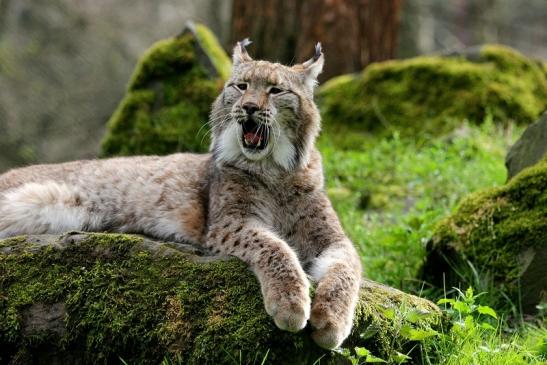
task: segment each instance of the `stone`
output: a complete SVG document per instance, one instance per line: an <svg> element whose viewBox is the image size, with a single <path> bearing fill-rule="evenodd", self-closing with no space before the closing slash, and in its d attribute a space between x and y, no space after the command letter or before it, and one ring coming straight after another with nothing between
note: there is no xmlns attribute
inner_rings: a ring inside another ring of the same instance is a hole
<svg viewBox="0 0 547 365"><path fill-rule="evenodd" d="M133 73L125 96L108 122L107 131L101 144L101 156L140 155L163 155L176 152L205 152L209 147L209 137L207 124L212 103L222 88L231 71L231 62L212 32L202 24L188 23L182 33L176 37L160 41L153 45L141 58Z"/></svg>
<svg viewBox="0 0 547 365"><path fill-rule="evenodd" d="M547 152L547 113L546 111L539 120L529 126L524 132L517 142L510 148L505 161L508 172L508 180L512 178L525 168L535 164L544 157Z"/></svg>
<svg viewBox="0 0 547 365"><path fill-rule="evenodd" d="M295 334L279 330L265 311L258 282L253 274L243 262L231 257L213 255L201 249L186 244L161 242L134 235L72 232L61 236L53 235L23 236L6 239L0 242L0 362L25 363L117 363L122 359L128 363L160 363L164 360L187 364L232 364L235 358L244 363L259 363L266 355L269 363L310 364L322 356L321 364L344 363L338 354L321 349L311 340L309 327ZM402 326L426 330L439 328L442 318L437 306L429 301L365 279L361 291L361 298L357 307L354 330L343 346L351 349L355 346L365 346L376 355L387 359L396 351L419 356L419 345L400 335Z"/></svg>
<svg viewBox="0 0 547 365"><path fill-rule="evenodd" d="M472 286L480 290L478 286L496 288L489 295L490 305L499 309L522 308L523 312L532 314L537 311L536 306L547 300L547 155L540 162L523 170L504 185L472 194L463 200L455 212L443 220L437 225L427 246L427 255L421 271L424 280L440 288L462 287ZM476 282L477 275L488 282Z"/></svg>
<svg viewBox="0 0 547 365"><path fill-rule="evenodd" d="M403 135L415 136L422 134L430 136L446 134L461 126L465 122L479 124L490 118L496 123L505 124L511 121L525 125L534 122L547 107L547 76L541 63L526 57L512 49L497 45L484 45L466 55L434 56L417 57L409 59L388 61L371 64L359 74L334 77L318 89L318 96L325 129L329 135L339 135L343 146L351 145L351 134L360 134L355 143L360 147L363 135L391 134L395 131Z"/></svg>

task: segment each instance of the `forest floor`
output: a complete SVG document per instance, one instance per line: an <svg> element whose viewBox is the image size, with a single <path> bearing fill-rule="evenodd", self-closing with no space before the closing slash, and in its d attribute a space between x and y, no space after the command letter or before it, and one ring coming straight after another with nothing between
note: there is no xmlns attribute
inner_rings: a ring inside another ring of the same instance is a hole
<svg viewBox="0 0 547 365"><path fill-rule="evenodd" d="M547 359L547 343L546 308L541 308L537 317L523 316L520 312L518 303L506 303L500 308L495 307L498 303L489 302L490 294L497 289L488 280L488 273L470 272L473 288L447 288L443 291L435 290L419 280L419 268L425 257L425 246L436 224L444 217L454 211L461 199L472 192L504 184L507 176L504 161L508 148L524 132L522 127L496 125L488 118L479 126L466 124L449 135L437 137L404 138L395 133L386 138L365 137L361 146L353 144L346 149L330 139L327 131L320 137L319 146L323 155L327 189L344 227L360 252L366 276L371 279L438 301L451 319L451 326L440 333L422 334L424 343L421 364L543 364ZM354 364L382 361L368 355L367 349L344 349L344 353ZM383 359L391 363L415 362L400 354L397 358Z"/></svg>

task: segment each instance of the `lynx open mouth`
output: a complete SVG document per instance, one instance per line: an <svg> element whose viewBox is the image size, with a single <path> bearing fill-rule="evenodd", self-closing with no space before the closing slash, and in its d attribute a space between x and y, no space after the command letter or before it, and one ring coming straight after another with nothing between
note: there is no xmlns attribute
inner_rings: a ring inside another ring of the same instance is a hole
<svg viewBox="0 0 547 365"><path fill-rule="evenodd" d="M252 120L248 118L242 125L242 141L245 148L258 151L263 149L267 146L269 137L269 127L263 124L258 124Z"/></svg>

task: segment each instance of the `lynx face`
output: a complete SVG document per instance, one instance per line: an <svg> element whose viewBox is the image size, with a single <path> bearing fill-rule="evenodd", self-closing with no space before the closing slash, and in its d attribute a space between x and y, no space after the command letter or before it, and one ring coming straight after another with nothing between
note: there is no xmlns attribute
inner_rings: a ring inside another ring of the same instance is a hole
<svg viewBox="0 0 547 365"><path fill-rule="evenodd" d="M319 115L313 100L313 89L316 83L316 78L321 71L323 64L323 56L318 46L315 57L305 63L291 67L265 61L255 61L250 58L244 47L245 43L239 42L234 51L234 66L231 79L227 82L222 92L215 102L211 117L213 133L213 143L212 148L217 161L232 163L247 168L260 167L274 167L289 170L306 161L311 147L320 127Z"/></svg>

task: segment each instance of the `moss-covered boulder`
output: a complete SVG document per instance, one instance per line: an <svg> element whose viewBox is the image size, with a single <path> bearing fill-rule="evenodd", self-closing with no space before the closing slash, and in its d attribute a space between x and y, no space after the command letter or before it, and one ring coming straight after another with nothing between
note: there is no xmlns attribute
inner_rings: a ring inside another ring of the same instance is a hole
<svg viewBox="0 0 547 365"><path fill-rule="evenodd" d="M522 171L503 186L472 194L462 202L455 213L441 221L428 245L428 255L422 271L425 280L440 287L476 285L477 272L481 278L487 278L491 280L486 286L494 285L490 294L498 297L498 306L503 305L508 298L512 305L521 306L525 313L534 313L536 304L547 301L547 156L537 164Z"/></svg>
<svg viewBox="0 0 547 365"><path fill-rule="evenodd" d="M505 161L508 172L508 179L510 179L520 172L523 169L539 162L547 153L547 113L544 113L542 117L539 120L528 127L516 143L510 148Z"/></svg>
<svg viewBox="0 0 547 365"><path fill-rule="evenodd" d="M409 134L422 133L437 134L447 132L460 125L464 119L472 123L480 123L489 115L496 121L506 122L510 120L520 123L532 123L547 107L547 78L541 63L529 59L509 48L493 45L486 45L479 48L475 57L455 56L429 56L371 64L361 74L341 76L330 80L321 87L318 94L325 128L334 130L347 129L376 133L396 129Z"/></svg>
<svg viewBox="0 0 547 365"><path fill-rule="evenodd" d="M266 363L310 364L323 355L321 363L333 363L340 360L339 355L320 350L310 338L310 329L294 334L278 330L264 309L257 280L249 269L238 259L210 255L188 245L156 242L139 236L112 234L71 233L61 236L48 235L18 237L0 241L0 363L118 363L120 358L129 363L159 363L164 359L185 364L259 363L266 357ZM357 310L354 332L344 346L365 346L379 356L387 358L396 351L409 351L416 343L412 341L412 329L429 331L440 323L438 308L429 301L365 280Z"/></svg>
<svg viewBox="0 0 547 365"><path fill-rule="evenodd" d="M211 31L201 24L189 23L179 36L157 42L142 56L129 83L127 93L108 122L107 131L102 143L101 156L145 154L166 154L179 151L205 151L208 147L207 123L211 105L230 73L231 65L229 58Z"/></svg>

